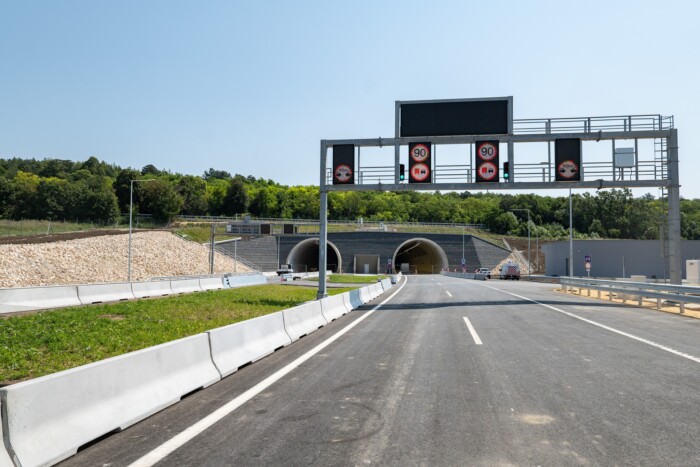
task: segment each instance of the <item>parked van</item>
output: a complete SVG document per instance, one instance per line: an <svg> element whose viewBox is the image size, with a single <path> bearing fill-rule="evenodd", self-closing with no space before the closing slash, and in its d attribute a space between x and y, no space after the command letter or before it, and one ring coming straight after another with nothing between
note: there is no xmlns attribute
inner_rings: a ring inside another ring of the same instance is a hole
<svg viewBox="0 0 700 467"><path fill-rule="evenodd" d="M520 280L520 268L518 264L513 262L508 262L503 264L500 270L500 279L507 279Z"/></svg>

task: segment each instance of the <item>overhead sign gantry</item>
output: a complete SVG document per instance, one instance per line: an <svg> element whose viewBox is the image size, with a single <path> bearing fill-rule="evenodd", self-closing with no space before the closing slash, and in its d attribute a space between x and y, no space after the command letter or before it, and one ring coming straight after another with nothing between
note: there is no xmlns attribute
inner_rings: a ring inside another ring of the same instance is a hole
<svg viewBox="0 0 700 467"><path fill-rule="evenodd" d="M680 222L677 131L672 118L655 114L572 118L513 119L513 96L471 99L400 101L395 102L395 134L393 138L321 140L320 187L319 297L326 296L326 248L327 194L331 191L430 191L580 189L627 188L660 188L666 190L668 201L668 252L671 283L681 284ZM392 167L365 169L360 165L360 148L394 146L394 163ZM535 142L547 143L547 160L537 164L538 170L532 170L532 164L515 164L515 145ZM443 168L436 164L435 151L440 145L469 145L463 166ZM610 141L612 145L610 162L586 162L582 144L587 141ZM636 142L645 139L654 139L654 155L648 161L640 158ZM401 148L407 148L408 180L404 180ZM615 148L615 141L634 140L634 148ZM328 149L333 151L332 167L328 167ZM372 176L362 177L365 170Z"/></svg>

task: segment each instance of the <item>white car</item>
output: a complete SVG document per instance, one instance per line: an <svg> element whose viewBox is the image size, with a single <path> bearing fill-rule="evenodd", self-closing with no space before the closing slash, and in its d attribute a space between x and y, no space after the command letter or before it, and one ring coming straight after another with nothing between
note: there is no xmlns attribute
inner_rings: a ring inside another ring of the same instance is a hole
<svg viewBox="0 0 700 467"><path fill-rule="evenodd" d="M490 279L491 277L491 270L488 268L480 268L476 270L476 274L481 274L486 275L486 277Z"/></svg>

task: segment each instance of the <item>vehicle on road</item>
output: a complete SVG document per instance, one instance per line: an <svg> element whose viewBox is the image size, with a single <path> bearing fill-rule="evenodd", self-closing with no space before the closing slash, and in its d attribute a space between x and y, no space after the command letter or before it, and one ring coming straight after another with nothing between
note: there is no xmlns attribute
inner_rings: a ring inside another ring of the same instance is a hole
<svg viewBox="0 0 700 467"><path fill-rule="evenodd" d="M513 262L508 262L503 264L500 270L500 279L507 280L507 279L518 280L520 279L520 268L518 264Z"/></svg>
<svg viewBox="0 0 700 467"><path fill-rule="evenodd" d="M488 268L479 268L476 270L476 274L480 274L485 275L489 280L491 277L491 270Z"/></svg>
<svg viewBox="0 0 700 467"><path fill-rule="evenodd" d="M280 276L286 274L293 274L294 272L293 268L291 264L282 264L277 271L277 275Z"/></svg>

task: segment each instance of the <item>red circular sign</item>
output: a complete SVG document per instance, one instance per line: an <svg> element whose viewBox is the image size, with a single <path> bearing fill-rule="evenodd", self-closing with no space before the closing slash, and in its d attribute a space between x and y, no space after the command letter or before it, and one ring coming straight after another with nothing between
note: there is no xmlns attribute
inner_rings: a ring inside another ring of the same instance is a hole
<svg viewBox="0 0 700 467"><path fill-rule="evenodd" d="M420 182L424 181L429 178L430 174L430 169L428 165L423 163L419 163L412 166L410 174L411 174L411 178L415 181Z"/></svg>
<svg viewBox="0 0 700 467"><path fill-rule="evenodd" d="M498 174L498 170L495 164L491 162L484 162L479 165L477 170L479 178L483 180L493 180Z"/></svg>
<svg viewBox="0 0 700 467"><path fill-rule="evenodd" d="M416 162L424 162L430 155L430 151L429 147L424 144L418 144L413 146L410 152L410 157Z"/></svg>
<svg viewBox="0 0 700 467"><path fill-rule="evenodd" d="M484 142L477 147L477 156L484 161L488 161L494 159L498 154L498 147L493 144L489 142Z"/></svg>
<svg viewBox="0 0 700 467"><path fill-rule="evenodd" d="M578 174L579 170L577 165L571 160L566 160L559 164L557 170L561 177L569 179L574 177Z"/></svg>
<svg viewBox="0 0 700 467"><path fill-rule="evenodd" d="M338 182L343 183L348 183L352 178L353 173L351 168L348 165L342 164L337 166L334 172L334 177Z"/></svg>

